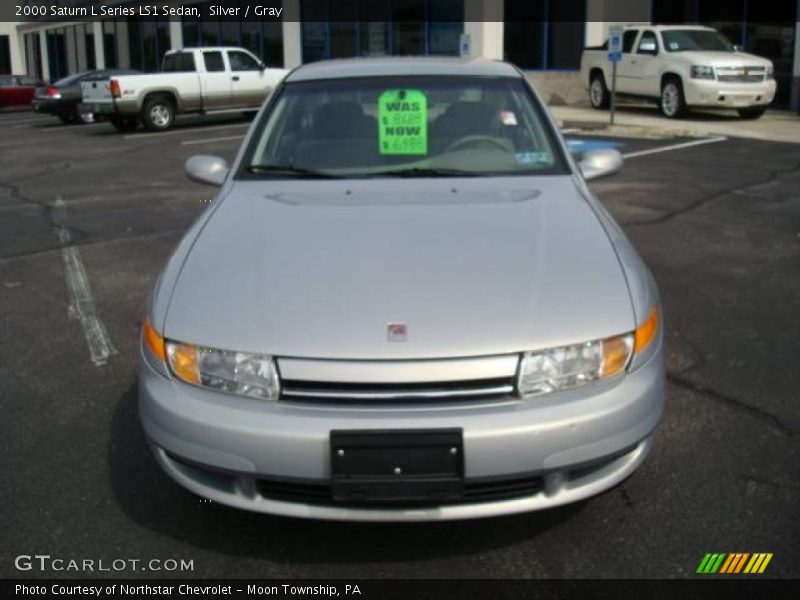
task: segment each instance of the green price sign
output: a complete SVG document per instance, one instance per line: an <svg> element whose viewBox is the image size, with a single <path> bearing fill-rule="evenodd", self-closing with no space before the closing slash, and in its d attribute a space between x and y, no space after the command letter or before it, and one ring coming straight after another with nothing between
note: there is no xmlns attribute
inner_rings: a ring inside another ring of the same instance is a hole
<svg viewBox="0 0 800 600"><path fill-rule="evenodd" d="M418 90L388 90L381 94L378 101L379 149L382 155L425 155L428 149L427 132L427 100L425 94Z"/></svg>

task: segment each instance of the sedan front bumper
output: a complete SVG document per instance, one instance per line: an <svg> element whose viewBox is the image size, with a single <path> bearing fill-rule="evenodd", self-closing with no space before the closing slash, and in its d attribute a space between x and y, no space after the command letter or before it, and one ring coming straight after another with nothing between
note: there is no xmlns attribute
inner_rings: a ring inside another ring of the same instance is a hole
<svg viewBox="0 0 800 600"><path fill-rule="evenodd" d="M183 384L156 372L143 357L139 380L139 414L158 463L174 480L199 495L224 504L255 511L298 517L374 521L411 521L473 518L543 509L587 498L616 485L636 469L652 446L653 433L661 417L664 403L663 347L659 347L647 363L623 377L528 400L511 397L418 404L366 406L324 402L268 402L235 397ZM477 493L472 500L440 506L374 507L339 505L325 495L330 483L330 430L427 429L463 428L465 487L480 490L497 482L517 492L493 497Z"/></svg>

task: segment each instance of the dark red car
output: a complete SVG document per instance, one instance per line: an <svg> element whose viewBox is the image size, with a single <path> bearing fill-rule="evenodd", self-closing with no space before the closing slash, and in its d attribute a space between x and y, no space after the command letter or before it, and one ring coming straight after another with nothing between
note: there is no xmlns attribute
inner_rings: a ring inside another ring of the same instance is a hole
<svg viewBox="0 0 800 600"><path fill-rule="evenodd" d="M30 105L33 96L37 87L46 85L44 82L36 78L23 75L0 75L0 108L11 106L15 106Z"/></svg>

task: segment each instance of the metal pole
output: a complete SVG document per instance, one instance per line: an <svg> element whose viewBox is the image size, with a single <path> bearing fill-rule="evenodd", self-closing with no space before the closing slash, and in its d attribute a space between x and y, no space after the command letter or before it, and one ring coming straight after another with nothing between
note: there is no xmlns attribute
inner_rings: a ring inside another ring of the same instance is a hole
<svg viewBox="0 0 800 600"><path fill-rule="evenodd" d="M617 62L615 59L612 63L612 84L610 104L610 125L613 126L615 121L616 88L617 68Z"/></svg>

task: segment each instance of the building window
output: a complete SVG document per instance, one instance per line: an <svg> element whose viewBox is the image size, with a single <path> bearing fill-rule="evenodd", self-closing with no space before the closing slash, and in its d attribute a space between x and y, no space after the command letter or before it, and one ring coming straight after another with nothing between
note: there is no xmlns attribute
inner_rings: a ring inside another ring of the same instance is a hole
<svg viewBox="0 0 800 600"><path fill-rule="evenodd" d="M26 71L28 75L41 79L42 77L42 67L40 46L39 33L30 33L24 35L26 54Z"/></svg>
<svg viewBox="0 0 800 600"><path fill-rule="evenodd" d="M83 34L86 60L86 66L87 70L92 70L96 69L96 56L95 52L93 28L91 24L84 25L84 30Z"/></svg>
<svg viewBox="0 0 800 600"><path fill-rule="evenodd" d="M118 38L117 29L117 23L114 21L103 21L103 35L105 68L114 68L118 67L118 53L117 42Z"/></svg>
<svg viewBox="0 0 800 600"><path fill-rule="evenodd" d="M66 37L64 29L58 29L54 30L48 30L46 34L47 46L47 56L51 81L55 81L62 78L68 74L66 43Z"/></svg>
<svg viewBox="0 0 800 600"><path fill-rule="evenodd" d="M403 55L458 55L460 37L463 31L464 0L301 0L303 62L358 56Z"/></svg>
<svg viewBox="0 0 800 600"><path fill-rule="evenodd" d="M161 63L164 55L170 48L169 26L167 21L144 21L130 18L127 22L130 63L130 68L148 72L158 72L161 68ZM107 63L106 68L112 68Z"/></svg>
<svg viewBox="0 0 800 600"><path fill-rule="evenodd" d="M8 35L0 35L0 74L11 74L10 40Z"/></svg>
<svg viewBox="0 0 800 600"><path fill-rule="evenodd" d="M576 70L580 68L580 58L584 46L585 0L543 0L539 2L524 3L506 0L504 7L504 58L523 69L538 70Z"/></svg>
<svg viewBox="0 0 800 600"><path fill-rule="evenodd" d="M199 22L194 17L188 17L182 20L183 43L185 47L226 45L246 48L261 59L269 67L283 67L283 39L282 22L273 20L261 21L250 20L244 21L213 21L203 20ZM207 2L195 5L200 9L202 15L208 14L208 5L212 4L219 5L223 3L218 2ZM229 0L223 4L229 7L239 6L237 0ZM269 6L279 8L281 3L273 3Z"/></svg>

